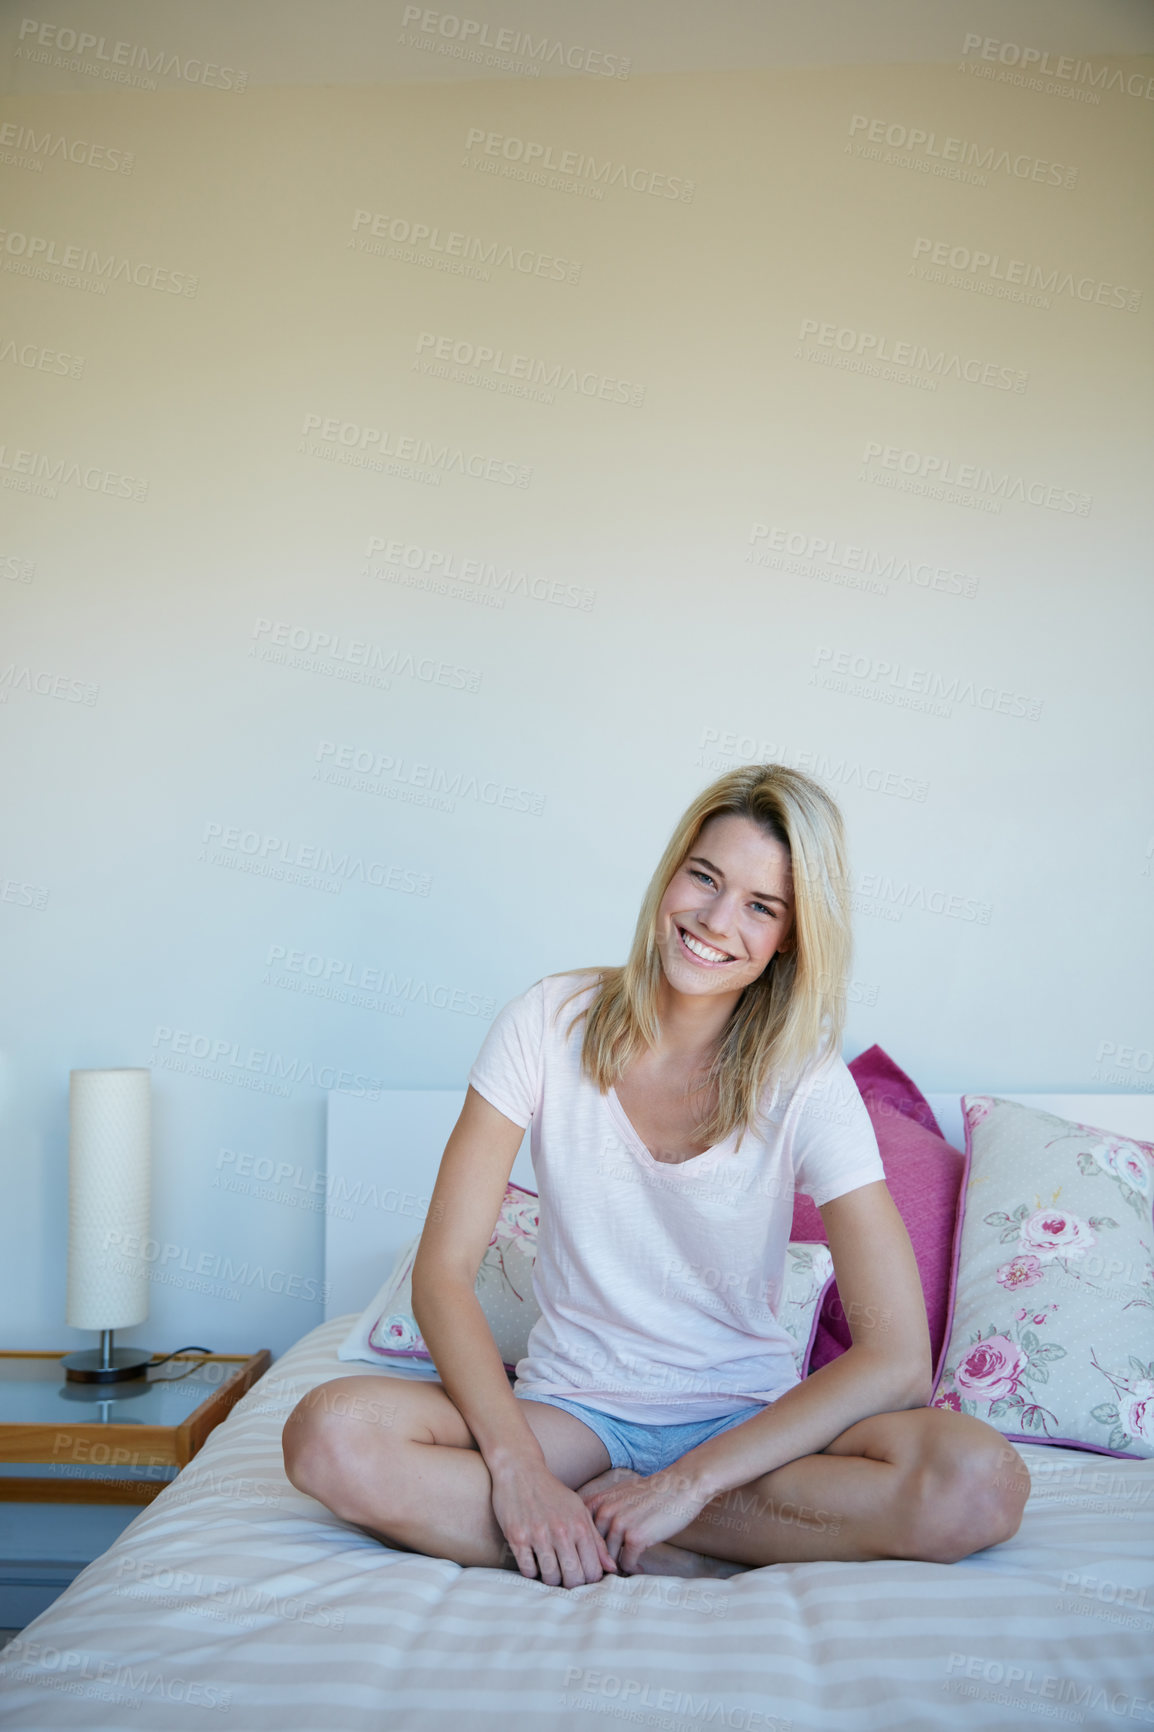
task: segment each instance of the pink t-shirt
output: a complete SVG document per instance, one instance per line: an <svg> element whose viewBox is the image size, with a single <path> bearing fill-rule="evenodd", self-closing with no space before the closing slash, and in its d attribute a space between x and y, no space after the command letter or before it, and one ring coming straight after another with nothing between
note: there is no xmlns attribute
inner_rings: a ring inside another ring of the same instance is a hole
<svg viewBox="0 0 1154 1732"><path fill-rule="evenodd" d="M632 1127L613 1089L603 1096L579 1065L583 1020L566 1036L572 1018L591 1002L597 982L584 973L545 976L496 1015L467 1080L516 1125L531 1126L531 1155L540 1197L534 1289L541 1312L516 1371L516 1392L567 1395L623 1419L658 1424L704 1420L772 1401L798 1383L789 1336L777 1321L795 1187L819 1204L885 1176L867 1109L841 1057L811 1062L795 1086L766 1090L763 1124L725 1141L679 1165L655 1161ZM588 984L557 1014L558 1004L584 980Z"/></svg>

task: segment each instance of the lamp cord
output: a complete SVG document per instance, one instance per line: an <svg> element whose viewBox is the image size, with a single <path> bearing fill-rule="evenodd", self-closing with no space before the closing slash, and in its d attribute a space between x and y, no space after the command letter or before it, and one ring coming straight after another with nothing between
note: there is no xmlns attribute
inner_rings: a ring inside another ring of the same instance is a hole
<svg viewBox="0 0 1154 1732"><path fill-rule="evenodd" d="M208 1355L214 1351L195 1344L190 1344L175 1350L159 1359L152 1360L147 1368L149 1373L179 1354L189 1352L194 1352ZM192 1366L181 1376L187 1376L200 1367ZM160 1381L178 1381L179 1377Z"/></svg>

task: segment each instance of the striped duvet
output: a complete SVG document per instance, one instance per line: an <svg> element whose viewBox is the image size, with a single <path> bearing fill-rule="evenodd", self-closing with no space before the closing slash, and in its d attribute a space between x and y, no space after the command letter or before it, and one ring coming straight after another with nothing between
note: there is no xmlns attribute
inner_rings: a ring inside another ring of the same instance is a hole
<svg viewBox="0 0 1154 1732"><path fill-rule="evenodd" d="M1050 1723L1115 1729L1154 1723L1154 1464L1023 1444L1034 1488L1015 1540L950 1566L904 1562L781 1564L717 1583L634 1577L569 1590L386 1549L292 1488L284 1477L279 1439L286 1415L307 1388L355 1370L335 1357L351 1317L324 1322L295 1345L245 1397L192 1463L4 1654L0 1667L0 1724L17 1732L48 1728L263 1732L434 1732L645 1727L670 1732L729 1727L754 1732L925 1732L933 1728L998 1729Z"/></svg>

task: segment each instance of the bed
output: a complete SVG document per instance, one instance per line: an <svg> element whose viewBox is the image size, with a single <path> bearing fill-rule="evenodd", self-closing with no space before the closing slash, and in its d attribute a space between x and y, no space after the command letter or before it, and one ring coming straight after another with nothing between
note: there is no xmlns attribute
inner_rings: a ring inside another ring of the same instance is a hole
<svg viewBox="0 0 1154 1732"><path fill-rule="evenodd" d="M932 1728L1008 1729L1047 1720L1098 1728L1154 1723L1154 1464L1036 1443L1019 1445L1033 1484L1021 1529L1012 1541L947 1566L904 1562L780 1564L714 1583L633 1576L566 1591L499 1570L472 1569L387 1548L288 1485L279 1442L286 1415L308 1388L352 1372L387 1379L401 1373L339 1361L336 1350L397 1252L415 1233L461 1093L411 1091L372 1101L330 1096L327 1240L328 1315L269 1369L191 1463L0 1657L0 1724L15 1729L131 1727L150 1732L225 1724L244 1732L461 1732L461 1727L585 1728L615 1720L677 1732L716 1727L803 1732L925 1732ZM1154 1134L1154 1098L1023 1096L1009 1097L1150 1141ZM962 1136L957 1099L929 1096L947 1138ZM524 1145L512 1177L533 1186Z"/></svg>

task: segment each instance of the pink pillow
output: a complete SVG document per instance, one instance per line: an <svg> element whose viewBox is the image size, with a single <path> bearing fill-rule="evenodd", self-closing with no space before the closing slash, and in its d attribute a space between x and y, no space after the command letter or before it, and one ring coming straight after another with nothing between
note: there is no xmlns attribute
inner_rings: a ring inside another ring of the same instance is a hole
<svg viewBox="0 0 1154 1732"><path fill-rule="evenodd" d="M928 1102L910 1078L876 1044L853 1060L848 1067L861 1093L875 1131L889 1189L908 1232L917 1262L927 1310L935 1382L945 1344L953 1237L965 1157L945 1141ZM835 1281L823 1301L809 1366L811 1372L839 1357L851 1344L852 1337ZM796 1194L790 1239L827 1242L819 1210L810 1198Z"/></svg>

